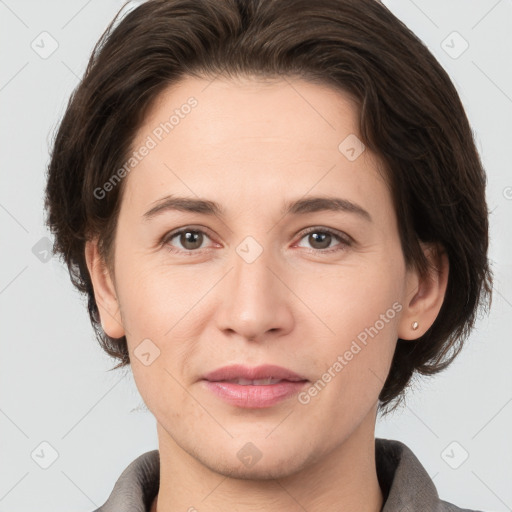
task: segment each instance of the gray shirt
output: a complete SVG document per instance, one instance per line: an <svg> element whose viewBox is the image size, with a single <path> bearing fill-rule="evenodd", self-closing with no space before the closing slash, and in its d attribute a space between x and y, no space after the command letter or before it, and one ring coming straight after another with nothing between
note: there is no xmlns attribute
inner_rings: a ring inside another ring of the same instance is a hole
<svg viewBox="0 0 512 512"><path fill-rule="evenodd" d="M468 509L463 509L440 499L433 483L425 469L410 449L404 444L398 441L376 438L376 465L378 480L384 496L384 504L381 512L478 512ZM105 504L93 512L149 512L152 503L159 490L159 450L154 450L145 453L136 458L121 474Z"/></svg>

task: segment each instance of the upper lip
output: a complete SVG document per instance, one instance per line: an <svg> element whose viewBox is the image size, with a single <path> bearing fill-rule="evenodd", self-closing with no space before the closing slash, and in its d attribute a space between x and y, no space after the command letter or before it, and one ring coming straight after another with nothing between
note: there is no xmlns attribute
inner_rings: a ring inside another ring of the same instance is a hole
<svg viewBox="0 0 512 512"><path fill-rule="evenodd" d="M263 365L255 367L249 367L237 364L219 368L205 375L203 378L209 381L226 381L241 378L251 380L265 379L270 378L293 381L301 381L308 380L292 371L282 367L274 365Z"/></svg>

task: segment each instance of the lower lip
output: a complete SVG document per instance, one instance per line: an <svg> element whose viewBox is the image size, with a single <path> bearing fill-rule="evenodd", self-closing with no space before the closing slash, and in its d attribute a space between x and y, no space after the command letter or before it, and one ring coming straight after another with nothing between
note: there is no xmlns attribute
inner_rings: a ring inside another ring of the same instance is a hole
<svg viewBox="0 0 512 512"><path fill-rule="evenodd" d="M297 381L299 382L283 381L275 384L265 385L242 385L234 383L218 381L219 382L208 381L204 381L208 389L227 402L233 405L244 408L263 408L272 406L287 398L296 395L307 383L307 381Z"/></svg>

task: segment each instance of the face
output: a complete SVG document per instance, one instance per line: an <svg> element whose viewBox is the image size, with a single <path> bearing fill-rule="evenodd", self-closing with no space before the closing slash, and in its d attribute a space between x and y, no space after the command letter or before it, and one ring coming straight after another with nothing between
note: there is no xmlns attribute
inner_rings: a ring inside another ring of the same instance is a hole
<svg viewBox="0 0 512 512"><path fill-rule="evenodd" d="M373 432L378 396L387 375L403 319L403 306L409 299L411 279L404 262L390 191L379 171L377 157L357 143L357 108L347 95L324 86L294 79L264 83L252 80L235 81L188 78L166 91L150 111L133 144L140 160L126 176L116 235L114 266L115 307L102 316L103 327L112 337L127 336L133 374L142 397L157 420L161 445L183 451L213 471L245 478L272 478L294 473L336 452L357 431ZM278 365L289 375L263 369L261 374L234 373L207 377L213 371L231 365L243 365L247 371L263 365ZM264 377L265 372L283 377L279 383L255 382L249 377ZM173 204L168 200L179 198L197 202ZM248 380L222 384L243 374Z"/></svg>

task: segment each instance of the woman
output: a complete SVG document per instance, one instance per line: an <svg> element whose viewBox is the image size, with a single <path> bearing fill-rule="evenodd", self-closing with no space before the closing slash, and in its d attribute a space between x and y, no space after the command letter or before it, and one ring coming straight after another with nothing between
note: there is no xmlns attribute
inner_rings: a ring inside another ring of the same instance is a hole
<svg viewBox="0 0 512 512"><path fill-rule="evenodd" d="M55 250L64 257L75 285L88 296L90 317L103 348L123 366L130 364L139 392L157 421L159 449L139 456L121 475L102 511L324 510L396 511L403 510L463 510L440 499L431 478L408 447L397 441L375 438L376 416L398 406L414 373L431 375L447 367L461 349L480 308L489 305L492 278L487 259L488 225L484 173L463 107L451 80L422 43L381 4L373 0L149 0L109 27L93 52L84 78L71 99L55 140L47 184L48 225L55 235Z"/></svg>

